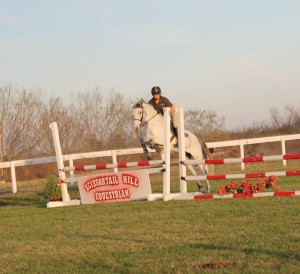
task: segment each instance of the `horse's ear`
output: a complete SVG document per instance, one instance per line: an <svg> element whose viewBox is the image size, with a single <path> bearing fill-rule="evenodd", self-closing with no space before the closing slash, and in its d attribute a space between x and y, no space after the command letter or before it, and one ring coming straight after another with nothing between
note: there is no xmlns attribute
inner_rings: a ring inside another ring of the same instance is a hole
<svg viewBox="0 0 300 274"><path fill-rule="evenodd" d="M146 103L144 99L142 97L140 101L142 103Z"/></svg>

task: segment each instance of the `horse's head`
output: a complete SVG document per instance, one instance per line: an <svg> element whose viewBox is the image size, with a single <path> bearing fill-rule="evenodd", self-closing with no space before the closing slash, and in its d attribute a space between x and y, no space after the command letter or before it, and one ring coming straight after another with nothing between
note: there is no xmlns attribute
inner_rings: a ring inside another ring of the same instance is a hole
<svg viewBox="0 0 300 274"><path fill-rule="evenodd" d="M143 106L145 102L142 100L140 100L140 101L133 105L133 122L134 130L137 132L139 132L141 128L144 121L145 115L144 111L144 107Z"/></svg>

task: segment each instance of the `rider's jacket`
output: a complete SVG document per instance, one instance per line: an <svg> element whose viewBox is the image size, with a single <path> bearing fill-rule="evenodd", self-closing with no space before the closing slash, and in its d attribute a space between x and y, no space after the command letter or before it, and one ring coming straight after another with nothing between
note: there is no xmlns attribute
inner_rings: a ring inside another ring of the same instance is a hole
<svg viewBox="0 0 300 274"><path fill-rule="evenodd" d="M166 107L171 107L174 105L165 97L161 96L157 105L155 102L155 100L153 97L148 103L150 104L158 111L162 114L164 113L163 109Z"/></svg>

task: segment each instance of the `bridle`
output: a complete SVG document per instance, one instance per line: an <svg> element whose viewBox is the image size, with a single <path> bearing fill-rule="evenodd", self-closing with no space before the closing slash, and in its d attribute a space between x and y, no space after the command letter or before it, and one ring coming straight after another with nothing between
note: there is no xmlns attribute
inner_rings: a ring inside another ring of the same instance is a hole
<svg viewBox="0 0 300 274"><path fill-rule="evenodd" d="M158 112L148 120L143 122L144 114L144 109L140 104L134 107L137 108L141 108L142 110L142 114L140 119L135 118L135 119L132 120L134 121L140 121L140 128L144 127L147 123L159 114L159 112Z"/></svg>
<svg viewBox="0 0 300 274"><path fill-rule="evenodd" d="M142 110L142 114L140 119L134 118L133 121L139 121L141 125L142 123L143 118L144 114L144 111L142 106L136 106L133 108L141 108Z"/></svg>
<svg viewBox="0 0 300 274"><path fill-rule="evenodd" d="M135 118L134 117L133 121L138 121L140 122L139 127L140 129L144 127L148 122L159 114L159 112L158 112L154 115L148 120L143 122L144 118L144 114L146 114L142 105L142 102L138 102L134 107L135 108L140 108L142 110L142 114L140 118L141 119ZM144 138L141 135L140 142L141 146L145 155L148 160L151 160L152 157L147 148L146 145ZM140 132L141 134L141 131Z"/></svg>

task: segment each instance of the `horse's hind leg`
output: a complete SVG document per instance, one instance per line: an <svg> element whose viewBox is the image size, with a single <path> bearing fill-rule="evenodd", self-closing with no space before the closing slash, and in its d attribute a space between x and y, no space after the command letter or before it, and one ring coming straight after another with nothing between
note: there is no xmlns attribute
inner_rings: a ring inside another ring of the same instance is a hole
<svg viewBox="0 0 300 274"><path fill-rule="evenodd" d="M197 176L198 175L196 171L192 165L187 165L187 167L191 172L194 176ZM204 190L202 184L200 180L197 180L197 184L199 191L200 192L204 192ZM195 159L194 158L190 153L187 152L185 153L187 158L191 160L191 159Z"/></svg>
<svg viewBox="0 0 300 274"><path fill-rule="evenodd" d="M196 171L192 165L187 165L187 167L191 172L193 175L193 176L197 176L198 175ZM199 191L200 192L204 192L204 189L200 180L197 180L197 184Z"/></svg>
<svg viewBox="0 0 300 274"><path fill-rule="evenodd" d="M207 169L205 165L200 164L199 166L202 171L202 174L206 176L208 175L208 173ZM210 180L206 180L206 184L207 192L210 193L211 189L211 187L209 181Z"/></svg>

